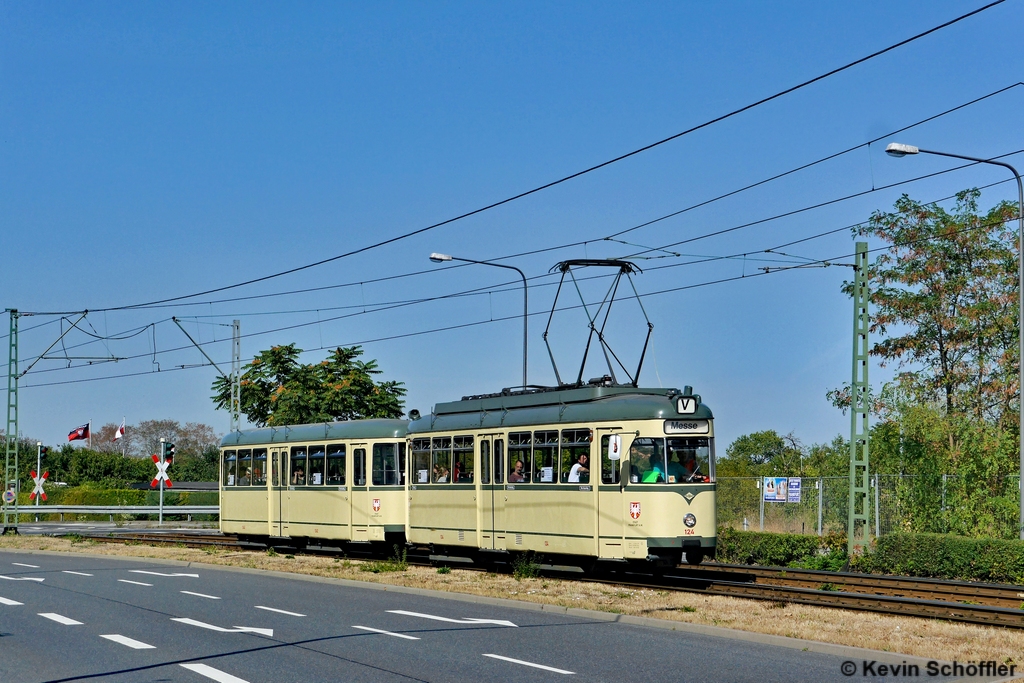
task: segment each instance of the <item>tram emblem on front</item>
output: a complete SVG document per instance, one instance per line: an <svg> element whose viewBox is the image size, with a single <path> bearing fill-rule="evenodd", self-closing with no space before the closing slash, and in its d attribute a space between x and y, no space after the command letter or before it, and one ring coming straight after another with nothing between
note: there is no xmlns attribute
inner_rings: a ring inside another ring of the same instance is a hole
<svg viewBox="0 0 1024 683"><path fill-rule="evenodd" d="M374 498L372 504L373 511L378 513L381 507L381 503L379 498Z"/></svg>
<svg viewBox="0 0 1024 683"><path fill-rule="evenodd" d="M630 507L629 511L631 518L635 519L639 519L641 515L641 506L640 502L630 502Z"/></svg>

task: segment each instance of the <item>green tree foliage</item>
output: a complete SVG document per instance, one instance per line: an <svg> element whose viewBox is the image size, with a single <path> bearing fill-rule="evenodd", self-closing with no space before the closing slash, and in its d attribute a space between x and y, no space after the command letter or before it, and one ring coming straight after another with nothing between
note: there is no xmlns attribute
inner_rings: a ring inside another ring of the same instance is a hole
<svg viewBox="0 0 1024 683"><path fill-rule="evenodd" d="M915 400L942 401L947 414L970 413L980 418L999 420L1007 416L1017 395L1017 274L1016 233L1007 222L1016 217L1016 205L1004 201L983 215L978 212L978 189L958 192L956 206L951 213L935 204L924 205L904 195L896 202L894 212L876 212L857 234L877 238L890 246L870 264L868 271L871 293L871 333L879 339L870 350L884 365L893 362L912 371L901 374L899 381Z"/></svg>
<svg viewBox="0 0 1024 683"><path fill-rule="evenodd" d="M719 460L716 469L717 476L801 476L803 452L801 444L792 434L781 436L773 430L766 430L741 436L727 447L725 457Z"/></svg>
<svg viewBox="0 0 1024 683"><path fill-rule="evenodd" d="M375 361L358 361L363 352L360 347L338 347L323 362L306 365L297 362L301 351L293 344L263 350L245 368L241 380L241 411L250 422L258 426L313 423L366 418L397 418L402 416L404 404L402 398L406 392L402 383L393 381L375 382L373 376L381 373ZM218 408L228 409L230 404L230 380L221 376L213 382L213 400Z"/></svg>
<svg viewBox="0 0 1024 683"><path fill-rule="evenodd" d="M872 395L871 463L874 474L893 475L889 509L898 509L899 530L910 532L935 532L1012 537L1017 535L1018 408L1020 399L1018 378L1017 253L1015 223L1017 204L1002 202L985 212L979 210L977 189L960 192L952 211L900 197L892 212L877 212L854 234L876 238L887 246L869 266L872 353L883 365L894 363L902 372ZM829 392L829 400L844 410L849 407L849 386Z"/></svg>

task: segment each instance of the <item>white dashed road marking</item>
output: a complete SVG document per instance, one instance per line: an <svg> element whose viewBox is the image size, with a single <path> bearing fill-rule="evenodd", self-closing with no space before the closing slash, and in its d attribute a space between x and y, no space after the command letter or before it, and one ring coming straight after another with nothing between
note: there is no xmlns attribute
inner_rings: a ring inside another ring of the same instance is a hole
<svg viewBox="0 0 1024 683"><path fill-rule="evenodd" d="M491 658L527 666L565 675L573 675L576 673L569 671L521 660L502 656L494 654L483 654L483 656Z"/></svg>
<svg viewBox="0 0 1024 683"><path fill-rule="evenodd" d="M40 568L39 566L35 565L28 564L15 562L12 562L12 565L25 567L32 568Z"/></svg>
<svg viewBox="0 0 1024 683"><path fill-rule="evenodd" d="M152 584L122 579L118 579L118 582L121 582L136 585L151 587L154 585Z"/></svg>
<svg viewBox="0 0 1024 683"><path fill-rule="evenodd" d="M68 570L63 570L62 573L63 573L82 576L91 577L93 576L93 574L81 572L72 571Z"/></svg>
<svg viewBox="0 0 1024 683"><path fill-rule="evenodd" d="M273 637L273 629L267 629L263 628L234 626L233 628L226 628L202 622L188 618L171 618L172 621L195 626L215 631L227 633L255 633L269 637Z"/></svg>
<svg viewBox="0 0 1024 683"><path fill-rule="evenodd" d="M128 570L132 573L136 573L167 577L185 577L198 578L200 575L193 573L166 573L143 570Z"/></svg>
<svg viewBox="0 0 1024 683"><path fill-rule="evenodd" d="M56 613L40 613L37 615L65 625L81 625L83 623Z"/></svg>
<svg viewBox="0 0 1024 683"><path fill-rule="evenodd" d="M247 681L222 671L201 663L186 663L179 665L185 668L220 683L248 683Z"/></svg>
<svg viewBox="0 0 1024 683"><path fill-rule="evenodd" d="M23 603L13 600L1 597L0 598L0 604L5 605L12 606L23 605Z"/></svg>
<svg viewBox="0 0 1024 683"><path fill-rule="evenodd" d="M179 591L183 594L185 594L205 598L217 600L221 599L220 597L208 595L205 594L183 590Z"/></svg>
<svg viewBox="0 0 1024 683"><path fill-rule="evenodd" d="M46 579L43 578L31 577L12 577L8 576L0 575L0 579L16 581L31 581L42 582Z"/></svg>
<svg viewBox="0 0 1024 683"><path fill-rule="evenodd" d="M100 637L126 646L135 649L155 649L155 646L150 645L119 634L107 634L105 635L100 635Z"/></svg>
<svg viewBox="0 0 1024 683"><path fill-rule="evenodd" d="M451 623L476 625L491 624L510 627L518 627L513 622L505 620L469 618L461 619L456 619L427 614L407 611L403 610L386 610L391 613Z"/></svg>
<svg viewBox="0 0 1024 683"><path fill-rule="evenodd" d="M354 625L353 628L372 632L405 639L414 640L419 640L420 638L407 635L374 628L357 625Z"/></svg>
<svg viewBox="0 0 1024 683"><path fill-rule="evenodd" d="M296 617L304 617L307 615L270 607L257 605L255 608Z"/></svg>

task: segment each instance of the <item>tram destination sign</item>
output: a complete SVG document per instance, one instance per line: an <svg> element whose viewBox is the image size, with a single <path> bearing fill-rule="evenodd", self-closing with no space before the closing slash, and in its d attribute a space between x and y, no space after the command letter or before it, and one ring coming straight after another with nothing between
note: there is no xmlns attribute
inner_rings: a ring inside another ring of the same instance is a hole
<svg viewBox="0 0 1024 683"><path fill-rule="evenodd" d="M709 434L709 421L704 419L680 419L678 420L665 420L664 425L664 434Z"/></svg>

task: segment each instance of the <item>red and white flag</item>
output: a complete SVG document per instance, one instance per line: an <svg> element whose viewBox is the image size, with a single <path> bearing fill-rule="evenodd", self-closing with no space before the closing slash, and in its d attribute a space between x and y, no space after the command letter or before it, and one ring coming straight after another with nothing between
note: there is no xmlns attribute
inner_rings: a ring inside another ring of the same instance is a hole
<svg viewBox="0 0 1024 683"><path fill-rule="evenodd" d="M68 441L81 440L90 438L90 427L88 423L74 429L69 432Z"/></svg>
<svg viewBox="0 0 1024 683"><path fill-rule="evenodd" d="M125 434L125 424L124 419L121 424L116 431L114 436L114 440L117 440L123 438Z"/></svg>

